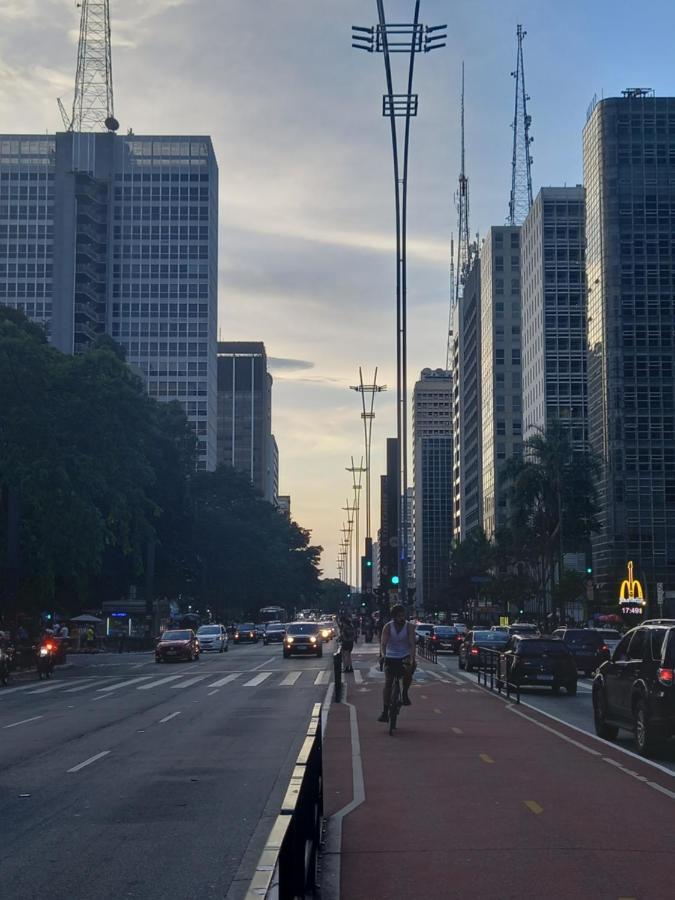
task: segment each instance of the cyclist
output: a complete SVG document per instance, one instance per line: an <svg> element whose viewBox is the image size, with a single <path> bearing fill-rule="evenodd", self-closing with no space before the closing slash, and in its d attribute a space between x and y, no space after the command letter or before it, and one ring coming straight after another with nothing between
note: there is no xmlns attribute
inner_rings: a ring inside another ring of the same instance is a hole
<svg viewBox="0 0 675 900"><path fill-rule="evenodd" d="M377 720L381 722L389 722L389 703L394 676L402 675L402 703L407 706L411 705L408 692L416 665L415 659L416 649L415 628L414 624L406 621L406 614L405 607L401 604L395 604L391 610L392 619L382 628L380 650L380 659L384 661L385 675L385 683L383 691L383 711Z"/></svg>

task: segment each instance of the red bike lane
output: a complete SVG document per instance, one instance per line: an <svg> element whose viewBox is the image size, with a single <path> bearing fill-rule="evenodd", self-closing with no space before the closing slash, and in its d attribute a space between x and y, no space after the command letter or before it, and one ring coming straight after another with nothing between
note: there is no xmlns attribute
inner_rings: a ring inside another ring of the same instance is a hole
<svg viewBox="0 0 675 900"><path fill-rule="evenodd" d="M582 900L664 900L675 896L675 778L563 726L552 728L542 715L508 704L473 685L434 681L413 687L411 708L403 708L396 733L390 737L386 726L376 721L381 708L381 682L367 681L360 685L350 684L346 702L354 706L357 740L349 727L349 707L332 706L324 746L326 811L335 814L353 800L351 761L359 748L365 799L342 818L339 895L343 898L393 900L471 896L485 900L515 898Z"/></svg>

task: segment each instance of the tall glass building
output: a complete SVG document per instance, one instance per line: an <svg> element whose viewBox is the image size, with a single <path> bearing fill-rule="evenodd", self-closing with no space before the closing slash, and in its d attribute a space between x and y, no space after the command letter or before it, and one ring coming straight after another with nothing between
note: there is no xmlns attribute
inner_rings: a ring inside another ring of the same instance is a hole
<svg viewBox="0 0 675 900"><path fill-rule="evenodd" d="M586 202L586 260L588 295L588 391L590 443L603 461L599 487L601 530L593 542L594 576L603 600L616 602L628 560L633 562L635 577L642 581L653 603L659 581L667 591L675 586L675 98L656 98L651 91L629 90L621 97L601 100L590 109L583 137Z"/></svg>
<svg viewBox="0 0 675 900"><path fill-rule="evenodd" d="M425 368L414 386L413 404L414 525L416 605L423 609L431 609L445 603L453 532L453 447L452 424L452 377L448 370Z"/></svg>
<svg viewBox="0 0 675 900"><path fill-rule="evenodd" d="M44 325L54 346L66 353L83 352L100 334L108 333L124 347L128 361L142 373L149 394L159 400L180 400L198 436L198 467L212 469L216 463L216 371L218 236L218 170L210 137L146 136L67 132L54 135L0 135L0 303L17 308Z"/></svg>

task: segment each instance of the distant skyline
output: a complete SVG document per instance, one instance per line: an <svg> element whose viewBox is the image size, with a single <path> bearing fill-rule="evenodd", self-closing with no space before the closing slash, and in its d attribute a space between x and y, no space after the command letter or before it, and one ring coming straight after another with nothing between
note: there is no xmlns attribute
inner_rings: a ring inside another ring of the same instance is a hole
<svg viewBox="0 0 675 900"><path fill-rule="evenodd" d="M349 457L360 458L363 448L359 397L347 388L358 380L359 364L368 378L376 365L390 390L378 397L373 434L373 485L384 470L385 438L395 435L395 344L393 195L388 123L380 116L384 79L382 57L351 50L350 25L376 21L375 0L144 0L111 0L115 111L123 132L210 134L220 168L220 340L264 340L274 378L273 426L280 448L280 492L291 495L293 516L325 549L322 564L326 576L334 575L342 506L350 492ZM412 127L409 238L409 391L422 368L444 366L449 302L449 243L457 224L453 200L459 166L459 90L461 61L465 61L467 170L471 198L471 233L506 222L510 187L516 24L523 23L526 85L530 100L534 189L582 182L581 132L592 97L617 96L625 87L650 87L661 97L674 94L670 62L675 8L664 0L653 2L644 16L626 1L493 0L421 0L421 21L448 25L448 47L420 59L415 78L421 106ZM56 97L71 107L80 12L71 0L2 0L0 7L0 131L18 133L52 132L62 128ZM391 0L384 4L390 21L409 21L414 0ZM379 519L374 491L373 523Z"/></svg>

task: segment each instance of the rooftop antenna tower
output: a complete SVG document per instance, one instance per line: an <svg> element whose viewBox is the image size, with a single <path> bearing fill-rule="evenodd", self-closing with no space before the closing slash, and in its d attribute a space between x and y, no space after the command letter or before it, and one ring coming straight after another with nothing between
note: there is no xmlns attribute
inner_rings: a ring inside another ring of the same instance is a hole
<svg viewBox="0 0 675 900"><path fill-rule="evenodd" d="M119 130L119 123L114 115L113 81L112 76L110 19L109 0L80 0L81 14L72 116L68 117L63 104L59 98L58 104L66 130L78 132L115 131Z"/></svg>
<svg viewBox="0 0 675 900"><path fill-rule="evenodd" d="M452 340L453 336L452 325L453 312L455 301L455 275L454 252L454 235L451 235L450 262L450 289L451 299L448 326L446 353L446 371L450 371L450 364L452 353Z"/></svg>
<svg viewBox="0 0 675 900"><path fill-rule="evenodd" d="M526 94L522 43L526 33L520 24L517 27L517 41L518 45L516 70L511 73L515 80L515 104L514 119L512 124L513 134L512 180L509 208L508 225L522 225L533 203L531 172L532 158L530 154L530 145L532 141L529 132L531 118L527 112L527 101L531 98Z"/></svg>
<svg viewBox="0 0 675 900"><path fill-rule="evenodd" d="M458 303L463 291L463 286L469 269L471 248L469 238L469 199L468 180L465 167L464 88L464 63L462 63L461 87L460 122L461 146L461 164L456 202L458 217L458 231L457 262L454 275L455 275L454 303Z"/></svg>

